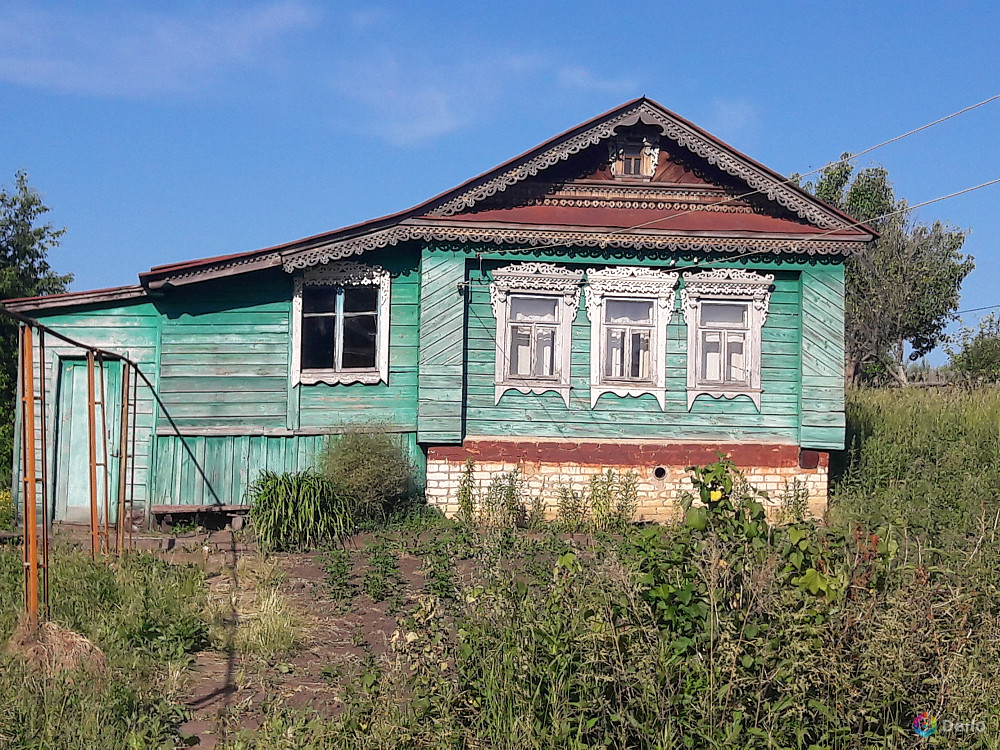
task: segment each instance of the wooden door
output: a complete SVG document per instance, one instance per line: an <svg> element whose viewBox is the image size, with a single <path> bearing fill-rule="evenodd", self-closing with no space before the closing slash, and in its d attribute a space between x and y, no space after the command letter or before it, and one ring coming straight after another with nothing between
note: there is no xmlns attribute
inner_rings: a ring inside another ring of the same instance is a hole
<svg viewBox="0 0 1000 750"><path fill-rule="evenodd" d="M90 491L87 367L85 359L61 359L59 363L54 468L55 520L89 524ZM117 464L118 426L121 404L121 362L104 362L104 378L107 415L107 451L101 451L100 442L103 438L100 405L96 407L95 433L98 443L97 460L101 462L106 454L109 469L107 473L98 465L98 503L102 505L105 475L109 478L108 495L111 520L115 518L117 490ZM100 400L100 382L95 380L95 398ZM95 375L99 375L101 369L95 365ZM103 504L98 518L103 519Z"/></svg>

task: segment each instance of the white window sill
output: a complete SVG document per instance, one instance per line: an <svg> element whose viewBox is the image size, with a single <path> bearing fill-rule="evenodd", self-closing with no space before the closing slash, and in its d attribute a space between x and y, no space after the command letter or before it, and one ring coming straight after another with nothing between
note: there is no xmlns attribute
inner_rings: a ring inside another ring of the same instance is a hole
<svg viewBox="0 0 1000 750"><path fill-rule="evenodd" d="M595 407L601 395L609 393L621 397L636 397L648 394L655 397L661 409L665 411L665 397L666 389L655 387L650 383L638 383L633 384L617 383L613 384L609 383L591 386L591 407Z"/></svg>
<svg viewBox="0 0 1000 750"><path fill-rule="evenodd" d="M359 383L366 384L376 384L386 380L378 370L343 371L313 370L300 372L298 379L298 384L307 385L322 383L330 385Z"/></svg>
<svg viewBox="0 0 1000 750"><path fill-rule="evenodd" d="M511 381L495 384L495 405L498 404L503 394L510 390L514 390L524 394L541 394L552 391L561 395L568 409L571 385L551 381Z"/></svg>
<svg viewBox="0 0 1000 750"><path fill-rule="evenodd" d="M759 412L761 407L760 400L763 389L759 388L733 387L699 387L698 389L688 389L688 408L689 412L696 398L701 395L706 395L716 399L724 398L729 399L733 399L741 396L745 396L749 397Z"/></svg>

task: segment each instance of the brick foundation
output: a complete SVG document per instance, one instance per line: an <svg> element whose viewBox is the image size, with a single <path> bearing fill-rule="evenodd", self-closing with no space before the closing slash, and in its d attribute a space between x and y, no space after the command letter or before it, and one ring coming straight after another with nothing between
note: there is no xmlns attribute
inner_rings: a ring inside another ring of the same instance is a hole
<svg viewBox="0 0 1000 750"><path fill-rule="evenodd" d="M542 497L550 514L555 512L559 485L568 485L579 491L586 489L592 476L611 469L621 473L632 470L637 474L639 491L637 520L668 522L679 517L678 501L682 492L692 490L685 466L709 464L717 460L717 452L727 455L744 473L749 483L770 495L772 513L778 510L797 480L808 493L808 510L815 517L823 516L828 498L828 453L800 450L798 446L785 444L644 443L635 441L578 443L546 441L468 439L460 446L438 446L427 449L426 494L428 501L450 516L457 512L457 489L469 457L475 462L473 476L477 487L485 490L493 476L520 468L527 498Z"/></svg>

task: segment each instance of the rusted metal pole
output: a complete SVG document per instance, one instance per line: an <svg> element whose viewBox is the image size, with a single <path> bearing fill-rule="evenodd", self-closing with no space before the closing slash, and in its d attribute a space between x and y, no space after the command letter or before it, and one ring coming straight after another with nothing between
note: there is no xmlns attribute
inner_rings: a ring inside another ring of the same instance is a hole
<svg viewBox="0 0 1000 750"><path fill-rule="evenodd" d="M47 412L46 403L47 379L46 369L45 332L41 329L38 334L39 364L39 389L38 396L40 416L40 449L41 467L39 473L41 484L41 558L40 563L42 579L42 612L44 619L48 620L50 616L49 565L49 550L50 546L49 527L51 520L49 505L47 436L46 425Z"/></svg>
<svg viewBox="0 0 1000 750"><path fill-rule="evenodd" d="M20 375L22 383L22 448L23 514L24 536L23 542L25 585L25 609L30 627L35 627L38 622L38 552L36 509L35 420L33 336L29 325L21 328L21 362Z"/></svg>
<svg viewBox="0 0 1000 750"><path fill-rule="evenodd" d="M137 426L138 418L138 376L132 380L132 393L131 402L132 406L131 443L129 454L131 459L129 486L129 509L128 514L129 520L128 533L129 549L133 544L132 531L133 527L136 459ZM130 363L126 363L125 367L131 367Z"/></svg>
<svg viewBox="0 0 1000 750"><path fill-rule="evenodd" d="M116 554L121 555L124 546L125 514L128 472L129 446L129 417L130 395L129 391L131 368L123 365L121 372L121 402L119 432L119 454L116 523L116 533L115 550Z"/></svg>
<svg viewBox="0 0 1000 750"><path fill-rule="evenodd" d="M102 491L101 495L103 515L103 528L102 532L103 550L104 554L110 554L110 508L109 477L107 414L106 390L105 383L106 373L103 356L98 352L97 359L99 369L100 401L102 414L101 419L101 460L100 464L103 470Z"/></svg>
<svg viewBox="0 0 1000 750"><path fill-rule="evenodd" d="M87 357L88 434L89 442L90 508L90 520L92 547L92 557L96 562L99 552L98 521L97 488L97 467L96 450L94 360L94 350L87 350Z"/></svg>

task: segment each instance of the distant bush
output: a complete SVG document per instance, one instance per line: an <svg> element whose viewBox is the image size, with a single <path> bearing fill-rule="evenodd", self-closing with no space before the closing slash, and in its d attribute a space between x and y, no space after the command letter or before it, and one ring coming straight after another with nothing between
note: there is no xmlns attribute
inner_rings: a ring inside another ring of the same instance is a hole
<svg viewBox="0 0 1000 750"><path fill-rule="evenodd" d="M414 466L398 436L382 431L377 426L365 429L353 429L330 439L319 458L319 472L335 489L339 497L353 508L357 519L384 517L399 505L411 499L415 491Z"/></svg>

